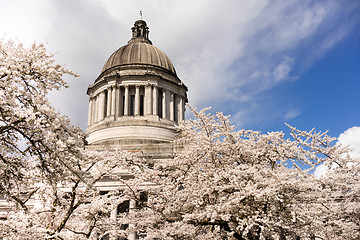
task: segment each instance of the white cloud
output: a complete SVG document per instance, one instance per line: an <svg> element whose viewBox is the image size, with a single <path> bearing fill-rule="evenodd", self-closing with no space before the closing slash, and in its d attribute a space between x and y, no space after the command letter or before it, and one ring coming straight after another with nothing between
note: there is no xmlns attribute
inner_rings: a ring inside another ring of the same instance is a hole
<svg viewBox="0 0 360 240"><path fill-rule="evenodd" d="M356 157L360 157L360 127L356 126L353 127L348 129L344 132L339 135L338 139L338 143L342 144L344 146L348 146L350 149L349 155L354 158Z"/></svg>
<svg viewBox="0 0 360 240"><path fill-rule="evenodd" d="M322 164L320 165L316 168L314 172L314 176L318 178L325 176L327 172L330 169L324 164Z"/></svg>
<svg viewBox="0 0 360 240"><path fill-rule="evenodd" d="M339 135L337 144L338 143L345 147L349 147L350 151L349 152L350 157L355 158L359 158L360 156L360 127L356 126L355 126L348 129ZM320 177L324 176L329 169L328 167L323 164L321 164L315 169L314 174L316 177ZM337 166L335 165L334 165L330 168L334 168Z"/></svg>
<svg viewBox="0 0 360 240"><path fill-rule="evenodd" d="M50 17L49 10L49 1L43 0L28 1L20 0L12 0L11 2L3 0L0 0L0 38L11 39L17 39L23 43L28 46L32 44L36 40L43 40L45 34L50 31L50 27L51 23L46 20Z"/></svg>

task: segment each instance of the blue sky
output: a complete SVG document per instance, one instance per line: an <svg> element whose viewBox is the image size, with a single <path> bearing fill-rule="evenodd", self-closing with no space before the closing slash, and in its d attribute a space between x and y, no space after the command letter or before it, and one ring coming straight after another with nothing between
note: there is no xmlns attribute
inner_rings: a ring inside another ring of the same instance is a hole
<svg viewBox="0 0 360 240"><path fill-rule="evenodd" d="M314 127L321 131L329 130L330 135L337 136L347 129L351 127L360 125L360 107L358 107L360 100L360 34L355 32L335 46L313 65L303 72L295 68L292 73L298 77L295 81L287 82L272 89L268 96L270 98L263 101L264 106L268 103L278 105L280 112L283 106L293 106L296 117L284 120L288 123L302 129L310 129ZM258 128L266 130L278 130L283 128L281 121L267 122L261 118ZM256 128L256 122L249 128ZM272 118L270 113L269 118Z"/></svg>
<svg viewBox="0 0 360 240"><path fill-rule="evenodd" d="M232 116L233 123L239 128L253 129L264 131L287 131L284 121L306 131L314 127L322 131L329 130L329 134L337 137L346 130L360 125L360 0L326 0L312 1L290 0L274 1L256 0L251 1L243 0L199 0L195 1L155 0L79 0L75 1L35 0L31 1L21 0L6 1L0 0L0 36L3 40L16 39L29 45L34 41L46 43L49 50L56 53L56 61L81 74L78 79L68 79L71 88L51 94L51 101L62 113L68 115L74 124L86 129L88 105L87 88L99 75L103 65L112 52L128 42L131 36L131 28L141 9L150 29L150 38L155 45L167 54L174 64L179 76L189 88L188 96L191 105L199 109L211 106L213 111L220 111ZM356 133L353 138L360 138Z"/></svg>

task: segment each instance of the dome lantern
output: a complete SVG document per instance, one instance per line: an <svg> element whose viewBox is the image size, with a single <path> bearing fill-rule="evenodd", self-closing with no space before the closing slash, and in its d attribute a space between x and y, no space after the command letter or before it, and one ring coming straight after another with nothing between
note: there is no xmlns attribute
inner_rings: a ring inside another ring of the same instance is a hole
<svg viewBox="0 0 360 240"><path fill-rule="evenodd" d="M135 25L131 28L132 32L132 38L128 43L136 42L137 41L141 41L145 42L149 44L153 44L152 43L149 39L149 29L147 26L146 22L143 20L138 20L133 24Z"/></svg>

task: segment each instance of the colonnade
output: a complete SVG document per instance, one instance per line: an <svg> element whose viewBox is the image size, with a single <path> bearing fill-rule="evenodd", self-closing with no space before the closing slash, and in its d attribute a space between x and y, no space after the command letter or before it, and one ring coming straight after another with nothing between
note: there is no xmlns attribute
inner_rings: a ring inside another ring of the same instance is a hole
<svg viewBox="0 0 360 240"><path fill-rule="evenodd" d="M126 116L144 116L155 115L178 123L184 119L185 101L185 96L173 92L164 88L160 88L156 85L151 84L141 85L136 85L125 84L123 85L115 85L109 86L100 92L93 96L90 96L89 105L89 109L88 124L89 126L100 121L102 121L109 117L115 117L111 119Z"/></svg>

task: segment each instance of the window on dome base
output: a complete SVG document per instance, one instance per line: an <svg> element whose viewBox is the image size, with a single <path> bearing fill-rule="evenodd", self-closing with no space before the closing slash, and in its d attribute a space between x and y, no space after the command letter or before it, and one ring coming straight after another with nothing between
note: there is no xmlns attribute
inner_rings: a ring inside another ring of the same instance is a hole
<svg viewBox="0 0 360 240"><path fill-rule="evenodd" d="M135 95L131 95L130 98L130 114L128 115L133 116L135 115Z"/></svg>
<svg viewBox="0 0 360 240"><path fill-rule="evenodd" d="M140 95L140 113L139 111L140 116L144 116L144 95Z"/></svg>
<svg viewBox="0 0 360 240"><path fill-rule="evenodd" d="M109 95L108 97L108 92L106 89L105 91L104 106L104 111L103 109L104 113L104 117L108 116L109 114L107 112L107 107L108 99Z"/></svg>
<svg viewBox="0 0 360 240"><path fill-rule="evenodd" d="M158 115L161 119L163 117L162 111L163 105L162 107L163 103L162 105L163 99L163 92L160 88L158 91L158 107L157 105L158 109Z"/></svg>
<svg viewBox="0 0 360 240"><path fill-rule="evenodd" d="M125 107L125 97L123 92L122 95L122 101L121 106L122 104L121 109L121 116L124 116L124 113L125 109L124 111Z"/></svg>

